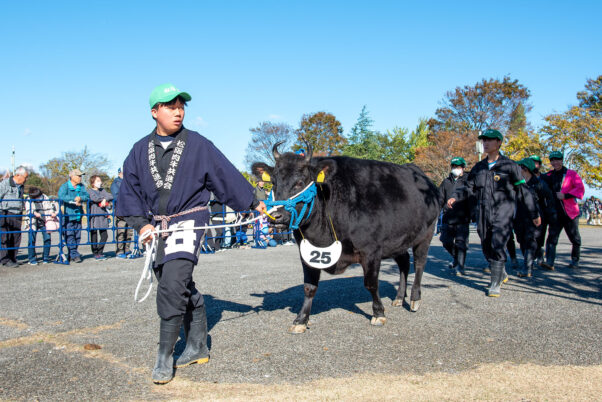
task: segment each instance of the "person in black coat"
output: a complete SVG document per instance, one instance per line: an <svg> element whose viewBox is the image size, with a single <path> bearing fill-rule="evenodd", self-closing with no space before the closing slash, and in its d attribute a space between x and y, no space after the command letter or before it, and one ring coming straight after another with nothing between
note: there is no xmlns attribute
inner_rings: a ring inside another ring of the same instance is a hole
<svg viewBox="0 0 602 402"><path fill-rule="evenodd" d="M444 205L443 210L441 232L440 239L444 247L453 258L453 262L450 267L456 275L464 275L466 253L468 246L469 226L471 215L471 199L460 200L452 209ZM467 175L464 171L466 164L465 160L461 157L455 157L450 162L451 171L448 177L444 179L439 187L442 199L447 200L451 197L456 188L464 186Z"/></svg>
<svg viewBox="0 0 602 402"><path fill-rule="evenodd" d="M471 196L476 197L477 205L477 229L485 258L490 262L491 272L491 283L487 295L491 297L500 297L501 284L507 281L508 277L504 268L506 257L505 249L512 230L512 222L517 202L524 204L531 220L537 227L542 223L532 195L527 187L518 165L514 162L500 153L503 136L498 130L488 129L477 137L482 140L486 157L475 165L468 176L464 187L456 189L453 195L447 202L447 207L452 208L457 201L466 199Z"/></svg>
<svg viewBox="0 0 602 402"><path fill-rule="evenodd" d="M538 246L538 239L541 237L542 225L536 226L529 218L529 212L523 205L519 204L517 208L516 216L514 222L514 228L523 256L524 261L523 268L516 274L520 277L531 277ZM536 203L540 217L548 222L556 222L556 211L554 205L553 193L547 185L535 175L536 169L534 161L530 158L525 158L518 162L528 187L532 194Z"/></svg>

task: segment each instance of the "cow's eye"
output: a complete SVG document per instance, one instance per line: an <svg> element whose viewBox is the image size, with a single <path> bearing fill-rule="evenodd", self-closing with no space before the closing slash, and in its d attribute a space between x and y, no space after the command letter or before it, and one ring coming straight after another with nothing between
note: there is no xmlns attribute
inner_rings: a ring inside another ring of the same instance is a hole
<svg viewBox="0 0 602 402"><path fill-rule="evenodd" d="M298 181L295 186L296 187L303 187L304 183L303 181Z"/></svg>

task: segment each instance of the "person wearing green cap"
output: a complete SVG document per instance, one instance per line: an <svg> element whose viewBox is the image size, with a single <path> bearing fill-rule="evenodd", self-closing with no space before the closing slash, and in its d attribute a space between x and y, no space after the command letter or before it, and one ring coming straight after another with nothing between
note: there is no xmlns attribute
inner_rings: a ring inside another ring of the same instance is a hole
<svg viewBox="0 0 602 402"><path fill-rule="evenodd" d="M523 268L516 273L520 277L531 277L535 258L538 246L538 241L543 225L537 226L529 219L529 212L520 202L517 206L516 215L514 221L514 228L523 256ZM527 185L533 196L537 206L540 217L548 222L555 222L556 218L556 212L554 206L553 194L547 185L535 175L536 168L534 161L530 158L525 158L518 162Z"/></svg>
<svg viewBox="0 0 602 402"><path fill-rule="evenodd" d="M542 160L541 159L538 155L534 154L529 157L529 158L533 160L535 165L535 169L533 173L538 177L540 177L541 173Z"/></svg>
<svg viewBox="0 0 602 402"><path fill-rule="evenodd" d="M498 130L489 129L478 135L482 142L486 157L474 166L468 176L464 186L455 190L451 198L447 200L447 206L452 209L458 200L464 200L471 196L475 196L477 203L477 228L485 258L489 261L491 272L491 282L487 295L491 297L499 297L502 283L506 282L508 277L505 271L506 254L505 249L512 230L512 222L517 202L523 204L535 226L540 226L541 220L533 196L527 187L518 165L514 162L500 153L503 137Z"/></svg>
<svg viewBox="0 0 602 402"><path fill-rule="evenodd" d="M545 260L541 265L544 269L555 270L554 266L556 254L556 247L560 233L564 229L567 236L572 244L571 259L572 260L568 267L575 269L579 268L581 240L579 229L579 217L580 213L577 199L582 199L584 195L584 186L582 180L576 171L568 169L564 166L564 154L560 151L552 151L549 156L550 162L553 169L542 176L555 195L555 201L558 218L554 225L550 223L548 236L546 243L546 253Z"/></svg>
<svg viewBox="0 0 602 402"><path fill-rule="evenodd" d="M450 267L455 275L464 275L466 254L468 247L469 229L469 225L471 217L472 204L471 199L466 199L457 202L454 208L448 208L445 204L443 210L440 240L453 259ZM464 172L466 164L465 160L461 157L453 157L450 163L450 173L448 177L443 180L439 187L439 190L444 200L450 199L456 188L465 186L465 180L467 176Z"/></svg>
<svg viewBox="0 0 602 402"><path fill-rule="evenodd" d="M237 211L254 209L265 212L265 204L254 197L254 189L230 161L217 149L213 143L198 133L187 129L183 125L186 102L191 101L191 96L170 84L164 84L154 89L149 98L150 112L157 125L151 133L135 143L123 165L123 177L116 205L116 215L124 218L129 226L137 230L146 242L156 239L157 245L153 268L158 281L157 296L157 312L160 318L159 346L155 366L152 373L152 381L156 383L168 383L173 377L173 368L181 368L195 363L200 364L210 361L207 343L207 317L203 297L196 287L192 277L194 268L197 263L203 230L185 229L206 226L209 221L208 205L212 192L218 201ZM186 337L186 348L174 363L173 351L182 326ZM169 230L159 236L155 229Z"/></svg>
<svg viewBox="0 0 602 402"><path fill-rule="evenodd" d="M545 238L547 231L548 223L544 215L542 218L542 222L541 227L539 231L539 236L537 240L538 244L536 255L536 260L535 265L541 267L543 260L543 249L545 242ZM541 157L538 155L534 154L529 157L534 161L535 166L534 175L539 178L543 181L541 174L542 164L543 163Z"/></svg>

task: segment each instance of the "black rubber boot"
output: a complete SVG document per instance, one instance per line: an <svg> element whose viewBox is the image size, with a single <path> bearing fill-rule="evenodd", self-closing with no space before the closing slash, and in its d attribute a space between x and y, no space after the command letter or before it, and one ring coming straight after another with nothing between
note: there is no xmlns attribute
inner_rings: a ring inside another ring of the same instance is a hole
<svg viewBox="0 0 602 402"><path fill-rule="evenodd" d="M574 269L578 269L579 268L580 250L580 246L573 245L572 248L571 257L572 261L568 266L568 268Z"/></svg>
<svg viewBox="0 0 602 402"><path fill-rule="evenodd" d="M536 252L533 266L533 270L540 268L543 262L543 248L539 246Z"/></svg>
<svg viewBox="0 0 602 402"><path fill-rule="evenodd" d="M573 269L579 269L579 260L577 260L573 259L571 263L568 266L568 268Z"/></svg>
<svg viewBox="0 0 602 402"><path fill-rule="evenodd" d="M483 272L486 273L491 273L491 261L489 260L487 260L488 265L487 266L483 268Z"/></svg>
<svg viewBox="0 0 602 402"><path fill-rule="evenodd" d="M209 352L207 346L207 321L205 305L203 305L193 310L191 316L191 321L183 323L186 335L186 346L184 351L174 364L174 368L181 368L195 363L200 364L207 363L209 360Z"/></svg>
<svg viewBox="0 0 602 402"><path fill-rule="evenodd" d="M547 270L554 271L554 265L556 253L556 247L553 245L550 244L546 245L546 255L545 262L542 262L541 267Z"/></svg>
<svg viewBox="0 0 602 402"><path fill-rule="evenodd" d="M532 277L532 271L534 259L534 255L531 250L527 250L524 255L524 264L522 270L517 273L517 276L522 277Z"/></svg>
<svg viewBox="0 0 602 402"><path fill-rule="evenodd" d="M465 268L466 250L458 249L457 252L457 263L455 267L454 266L455 274L458 275L465 275Z"/></svg>
<svg viewBox="0 0 602 402"><path fill-rule="evenodd" d="M451 243L447 243L443 244L444 247L445 248L453 259L453 262L448 263L448 268L451 269L456 265L456 246Z"/></svg>
<svg viewBox="0 0 602 402"><path fill-rule="evenodd" d="M491 285L488 291L487 295L490 297L499 297L501 294L500 290L502 283L507 281L507 275L505 272L504 265L505 265L503 261L490 261L491 273Z"/></svg>
<svg viewBox="0 0 602 402"><path fill-rule="evenodd" d="M177 316L167 320L161 319L160 328L160 333L159 346L156 363L152 373L152 379L154 383L159 384L167 383L173 379L173 353L174 347L178 338L183 319L182 316Z"/></svg>

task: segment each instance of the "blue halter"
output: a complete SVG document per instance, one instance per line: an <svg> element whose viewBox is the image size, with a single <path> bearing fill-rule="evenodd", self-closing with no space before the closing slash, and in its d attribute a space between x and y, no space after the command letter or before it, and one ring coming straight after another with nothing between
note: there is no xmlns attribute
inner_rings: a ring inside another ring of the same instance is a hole
<svg viewBox="0 0 602 402"><path fill-rule="evenodd" d="M277 201L273 201L273 192L269 193L268 200L264 201L265 204L268 209L277 206L283 206L285 210L291 214L289 229L293 230L298 229L304 217L309 217L313 208L315 198L317 194L317 186L313 181L307 188L294 197L287 200ZM297 214L296 205L301 202L303 203L303 207L299 213Z"/></svg>

